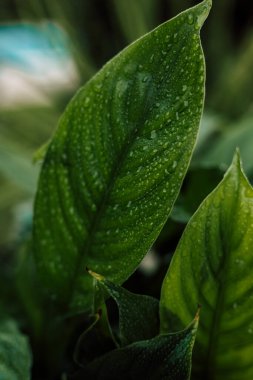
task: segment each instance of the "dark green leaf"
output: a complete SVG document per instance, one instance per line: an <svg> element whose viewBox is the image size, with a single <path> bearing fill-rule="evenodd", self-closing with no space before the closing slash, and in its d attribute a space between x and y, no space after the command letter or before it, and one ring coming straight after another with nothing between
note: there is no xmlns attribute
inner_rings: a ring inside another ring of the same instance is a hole
<svg viewBox="0 0 253 380"><path fill-rule="evenodd" d="M31 354L28 342L26 337L20 333L14 321L9 320L7 321L1 321L0 324L0 380L26 380L30 379L31 358Z"/></svg>
<svg viewBox="0 0 253 380"><path fill-rule="evenodd" d="M163 332L176 331L188 322L197 303L202 303L201 319L193 361L193 379L238 380L251 380L253 376L253 281L252 273L253 257L253 190L242 171L240 163L239 154L236 154L232 165L219 185L204 201L189 223L181 239L163 284L161 299L161 323Z"/></svg>
<svg viewBox="0 0 253 380"><path fill-rule="evenodd" d="M81 334L77 342L74 353L74 359L77 364L83 367L85 365L98 357L115 348L116 347L112 338L111 333L107 324L107 319L105 307L97 313L90 318L90 324L88 328Z"/></svg>
<svg viewBox="0 0 253 380"><path fill-rule="evenodd" d="M113 59L78 92L67 108L61 119L57 130L48 148L42 169L35 204L34 231L34 249L39 271L45 288L50 292L53 299L64 307L69 306L71 310L79 310L91 306L92 279L84 271L85 266L92 268L114 282L121 283L133 272L160 232L169 214L178 193L190 159L195 142L203 106L205 73L204 59L200 42L199 31L209 12L211 0L206 1L163 24L128 47Z"/></svg>
<svg viewBox="0 0 253 380"><path fill-rule="evenodd" d="M146 379L147 380L186 380L190 379L192 350L196 334L198 322L197 316L190 326L186 329L178 333L160 335L152 339L137 342L123 348L114 350L93 362L77 375L73 378L76 380L80 379L115 380L121 379L126 380Z"/></svg>
<svg viewBox="0 0 253 380"><path fill-rule="evenodd" d="M131 293L125 289L117 285L90 271L90 274L96 276L100 287L116 301L119 311L119 331L120 345L124 346L140 340L149 339L155 336L159 333L159 301L153 297Z"/></svg>

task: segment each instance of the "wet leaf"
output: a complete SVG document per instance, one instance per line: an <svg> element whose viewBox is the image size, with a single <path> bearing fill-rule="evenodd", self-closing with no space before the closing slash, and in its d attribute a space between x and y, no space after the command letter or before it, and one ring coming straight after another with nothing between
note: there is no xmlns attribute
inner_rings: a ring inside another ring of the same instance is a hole
<svg viewBox="0 0 253 380"><path fill-rule="evenodd" d="M152 297L144 295L134 294L123 288L90 271L90 274L96 276L100 288L108 295L112 297L117 304L119 311L119 335L120 345L124 346L140 340L149 339L155 336L159 333L159 301Z"/></svg>
<svg viewBox="0 0 253 380"><path fill-rule="evenodd" d="M183 331L173 334L167 334L161 335L149 340L140 341L119 349L114 350L98 359L93 362L73 378L73 380L88 378L100 380L116 380L120 379L125 380L145 379L150 380L189 380L191 369L191 357L198 324L198 315L188 328Z"/></svg>
<svg viewBox="0 0 253 380"><path fill-rule="evenodd" d="M190 221L180 241L163 284L161 296L161 323L163 332L176 331L188 322L197 303L202 304L201 317L197 339L193 357L193 379L234 380L251 380L253 376L253 363L252 359L253 345L253 280L252 276L253 254L253 190L242 171L238 152L230 168L216 189L206 198Z"/></svg>
<svg viewBox="0 0 253 380"><path fill-rule="evenodd" d="M160 232L176 199L194 147L203 105L205 73L204 59L199 36L199 31L208 14L211 1L206 1L165 23L129 46L102 68L73 98L60 120L58 128L48 147L41 172L35 204L34 229L34 249L38 268L44 287L59 306L74 311L86 309L91 305L92 279L83 270L87 266L104 275L113 282L120 283L127 279L136 268Z"/></svg>

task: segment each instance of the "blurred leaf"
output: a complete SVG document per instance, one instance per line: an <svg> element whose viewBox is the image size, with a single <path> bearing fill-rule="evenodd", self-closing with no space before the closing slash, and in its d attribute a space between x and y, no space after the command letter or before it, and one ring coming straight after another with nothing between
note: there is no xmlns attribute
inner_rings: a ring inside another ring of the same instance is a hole
<svg viewBox="0 0 253 380"><path fill-rule="evenodd" d="M157 335L159 331L159 301L153 297L131 293L127 290L107 280L101 276L89 271L90 274L94 276L97 280L100 288L105 291L107 295L111 296L117 304L119 311L119 333L120 345L123 346L130 344L139 340L149 339Z"/></svg>
<svg viewBox="0 0 253 380"><path fill-rule="evenodd" d="M57 122L57 120L60 114L55 105L51 107L26 107L14 110L0 110L0 123L1 139L4 138L4 141L8 141L9 145L13 142L14 146L16 146L32 155L33 151L44 143L50 136Z"/></svg>
<svg viewBox="0 0 253 380"><path fill-rule="evenodd" d="M173 209L170 217L175 221L183 223L187 223L190 218L203 200L213 189L219 182L222 178L224 172L216 168L201 168L193 166L188 172L185 178L183 186L179 196Z"/></svg>
<svg viewBox="0 0 253 380"><path fill-rule="evenodd" d="M213 166L224 167L228 167L230 160L235 148L239 147L240 149L244 164L245 169L247 173L253 173L252 146L253 148L253 114L249 114L239 121L234 124L227 126L219 136L219 137L214 140L212 145L209 142L209 148L207 145L205 151L202 151L198 157L199 164L208 167Z"/></svg>
<svg viewBox="0 0 253 380"><path fill-rule="evenodd" d="M213 104L218 112L225 114L232 120L235 118L239 118L244 114L250 111L253 105L253 78L252 74L253 60L253 34L251 30L250 35L246 35L244 43L242 43L234 54L229 63L224 67L219 80L219 88L215 92L213 96Z"/></svg>
<svg viewBox="0 0 253 380"><path fill-rule="evenodd" d="M253 364L252 360L253 344L253 294L252 265L253 237L252 233L253 219L253 190L243 173L240 164L239 153L236 153L232 164L221 183L204 201L189 223L181 239L162 286L160 315L163 332L176 331L189 322L197 303L202 303L201 319L193 359L193 380L208 378L208 379L251 380L253 376Z"/></svg>
<svg viewBox="0 0 253 380"><path fill-rule="evenodd" d="M32 165L32 159L34 151L39 146L48 138L56 122L58 115L58 111L48 107L34 108L36 107L13 110L0 109L0 135L1 133L0 143L0 220L1 227L0 234L0 243L5 244L17 239L16 232L17 234L16 206L22 202L26 201L32 197L35 192L38 173L38 166Z"/></svg>
<svg viewBox="0 0 253 380"><path fill-rule="evenodd" d="M146 33L155 26L157 20L155 16L158 9L155 0L138 0L140 1L132 0L128 0L128 3L124 0L113 0L113 4L115 8L120 24L120 26L128 42L129 43L138 38L142 35Z"/></svg>
<svg viewBox="0 0 253 380"><path fill-rule="evenodd" d="M34 249L38 268L44 287L55 299L59 306L77 311L90 307L93 287L91 278L83 270L87 265L116 283L124 282L135 269L158 235L167 218L178 193L190 159L195 141L203 106L204 78L204 59L200 44L199 31L210 10L210 0L205 1L165 23L132 44L113 59L90 81L77 94L71 102L60 120L60 124L49 146L42 169L35 204L34 231Z"/></svg>
<svg viewBox="0 0 253 380"><path fill-rule="evenodd" d="M31 354L28 342L26 337L20 333L14 321L10 320L0 321L0 380L26 380L30 379L31 358Z"/></svg>
<svg viewBox="0 0 253 380"><path fill-rule="evenodd" d="M199 152L206 151L206 150L210 143L210 139L222 129L224 122L221 116L216 114L205 112L204 113L201 122L198 136L196 148L195 147L193 158L193 162L191 165L192 167L192 164L197 166L197 165L201 164L200 160L198 158Z"/></svg>
<svg viewBox="0 0 253 380"><path fill-rule="evenodd" d="M6 175L11 181L15 183L20 187L24 189L28 194L34 194L35 192L38 173L38 168L32 165L32 158L28 156L27 152L21 153L20 147L16 146L14 142L9 141L2 137L1 139L0 152L0 171Z"/></svg>
<svg viewBox="0 0 253 380"><path fill-rule="evenodd" d="M16 289L16 296L21 304L23 313L22 318L25 318L31 333L36 339L46 333L42 331L42 326L47 312L49 315L49 309L43 309L42 302L42 296L38 280L33 256L32 256L30 244L26 243L21 247L19 247L18 254L19 254L18 259L19 261L17 270L13 279L15 283Z"/></svg>
<svg viewBox="0 0 253 380"><path fill-rule="evenodd" d="M196 317L189 327L183 331L173 334L168 334L160 335L152 339L140 341L119 349L112 351L91 363L73 378L76 380L87 378L91 378L99 380L116 380L120 379L125 380L143 379L152 380L164 380L168 379L179 380L190 380L192 347L193 348L198 324L198 317Z"/></svg>

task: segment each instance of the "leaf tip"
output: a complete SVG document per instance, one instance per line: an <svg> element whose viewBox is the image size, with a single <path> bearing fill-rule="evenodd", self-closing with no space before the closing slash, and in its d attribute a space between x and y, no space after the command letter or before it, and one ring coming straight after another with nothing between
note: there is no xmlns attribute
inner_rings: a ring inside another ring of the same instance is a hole
<svg viewBox="0 0 253 380"><path fill-rule="evenodd" d="M103 281L104 279L105 278L101 275L95 272L94 272L87 267L86 266L86 271L94 278L98 281Z"/></svg>
<svg viewBox="0 0 253 380"><path fill-rule="evenodd" d="M212 6L212 0L205 0L196 6L197 14L197 26L200 30L203 25L208 16Z"/></svg>
<svg viewBox="0 0 253 380"><path fill-rule="evenodd" d="M197 323L199 320L200 312L202 307L201 303L200 305L199 303L198 306L196 314L194 319Z"/></svg>
<svg viewBox="0 0 253 380"><path fill-rule="evenodd" d="M239 148L237 147L234 154L230 168L229 167L228 172L234 171L239 172L237 171L242 172L242 163L241 159L240 152Z"/></svg>
<svg viewBox="0 0 253 380"><path fill-rule="evenodd" d="M239 147L236 147L236 148L233 158L233 163L239 165L241 164L240 150Z"/></svg>

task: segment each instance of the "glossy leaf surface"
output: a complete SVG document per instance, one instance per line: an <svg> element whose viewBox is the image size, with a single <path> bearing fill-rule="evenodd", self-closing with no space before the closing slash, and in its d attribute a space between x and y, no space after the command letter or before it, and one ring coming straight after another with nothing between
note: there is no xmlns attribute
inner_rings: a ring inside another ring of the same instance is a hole
<svg viewBox="0 0 253 380"><path fill-rule="evenodd" d="M31 359L31 354L28 342L26 337L20 333L16 325L13 321L10 320L6 321L1 321L0 324L0 380L26 380L30 379Z"/></svg>
<svg viewBox="0 0 253 380"><path fill-rule="evenodd" d="M122 283L132 273L157 237L169 214L178 193L194 147L203 105L205 73L204 59L200 42L199 31L208 14L211 1L206 0L200 4L165 23L129 46L103 67L77 94L70 103L60 120L58 128L48 148L41 172L35 204L34 231L34 249L38 267L44 286L56 302L65 308L70 305L71 310L79 310L91 306L92 279L84 271L86 265L116 283Z"/></svg>
<svg viewBox="0 0 253 380"><path fill-rule="evenodd" d="M120 345L124 346L140 340L149 339L155 337L159 332L159 301L153 297L131 293L127 290L107 280L100 276L95 274L97 276L99 287L113 298L117 304L119 312L119 333Z"/></svg>
<svg viewBox="0 0 253 380"><path fill-rule="evenodd" d="M175 334L167 334L161 335L149 340L140 341L119 349L114 350L91 363L74 378L75 380L89 378L100 380L116 380L120 379L125 380L145 379L150 380L189 380L191 369L191 357L198 324L198 317L196 317L192 324L185 330Z"/></svg>
<svg viewBox="0 0 253 380"><path fill-rule="evenodd" d="M180 241L163 284L161 298L161 323L163 332L176 331L189 322L193 311L198 303L202 304L201 319L193 357L193 379L232 380L251 380L253 376L253 281L252 273L253 259L253 190L242 171L238 152L230 168L216 189L206 198L190 221Z"/></svg>

